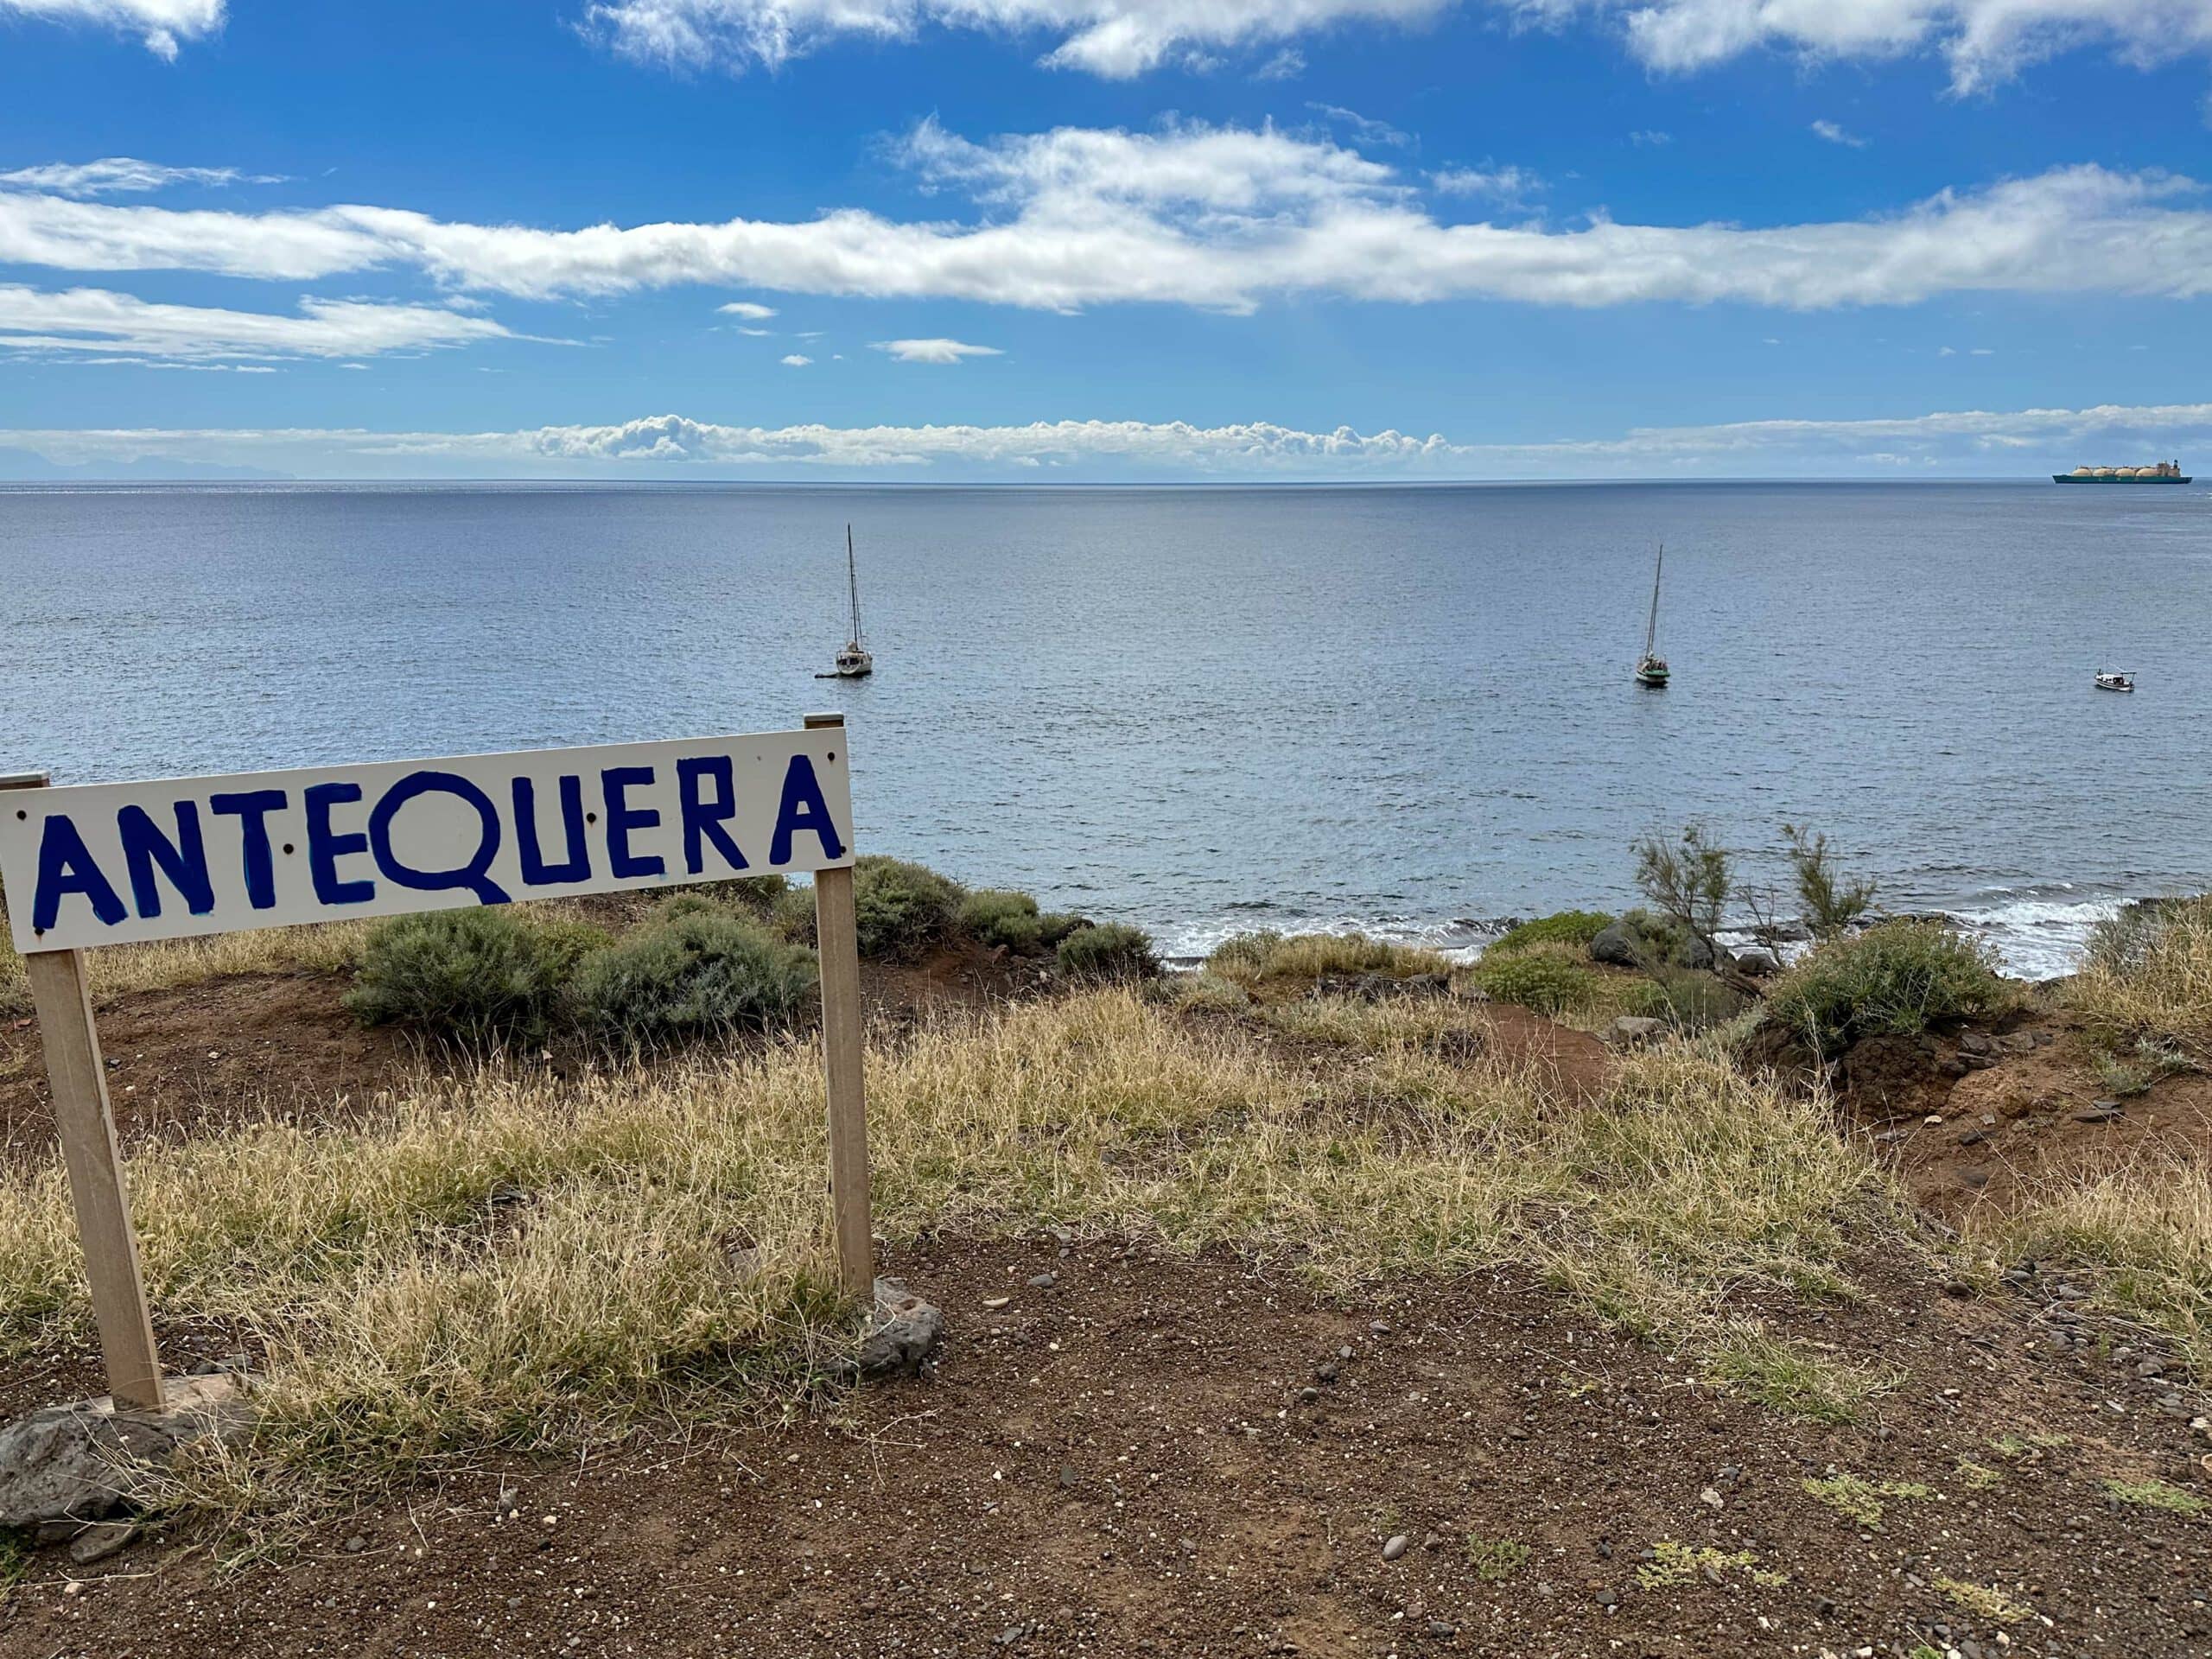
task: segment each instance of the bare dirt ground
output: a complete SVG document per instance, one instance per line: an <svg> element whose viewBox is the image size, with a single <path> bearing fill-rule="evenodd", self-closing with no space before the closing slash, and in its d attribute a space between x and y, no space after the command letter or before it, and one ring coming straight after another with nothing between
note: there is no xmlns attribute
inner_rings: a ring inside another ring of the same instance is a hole
<svg viewBox="0 0 2212 1659"><path fill-rule="evenodd" d="M318 1528L298 1558L226 1574L191 1546L150 1541L90 1568L58 1571L45 1554L0 1607L0 1653L33 1656L563 1655L1559 1654L1904 1653L1923 1640L1961 1653L2194 1655L2212 1647L2212 1522L2120 1506L2102 1483L2157 1475L2209 1490L2194 1459L2207 1448L2127 1360L2076 1351L2024 1300L1957 1300L1877 1270L1867 1302L1795 1319L1796 1331L1904 1379L1863 1425L1822 1429L1706 1388L1659 1351L1601 1333L1543 1293L1497 1278L1403 1287L1339 1306L1227 1260L1178 1262L1112 1244L1061 1249L1046 1239L930 1244L887 1264L947 1308L951 1330L935 1376L861 1391L848 1421L762 1429L560 1465L494 1464ZM1849 1519L1805 1487L1840 1472L1918 1495L1882 1497L1878 1526ZM1991 1586L2033 1611L2006 1624L1958 1605L1959 1586Z"/></svg>

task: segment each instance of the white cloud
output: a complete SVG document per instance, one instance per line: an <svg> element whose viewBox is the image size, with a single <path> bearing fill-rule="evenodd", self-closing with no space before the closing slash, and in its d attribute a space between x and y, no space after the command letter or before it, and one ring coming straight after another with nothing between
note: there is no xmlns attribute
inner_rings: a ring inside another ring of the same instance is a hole
<svg viewBox="0 0 2212 1659"><path fill-rule="evenodd" d="M1823 118L1815 120L1810 124L1810 130L1826 142L1847 147L1862 149L1866 147L1870 141L1850 132L1834 121Z"/></svg>
<svg viewBox="0 0 2212 1659"><path fill-rule="evenodd" d="M92 26L138 35L147 48L167 60L176 58L181 41L194 40L220 29L225 17L225 0L0 0L0 17L15 16L55 22Z"/></svg>
<svg viewBox="0 0 2212 1659"><path fill-rule="evenodd" d="M127 157L108 157L82 163L49 163L0 173L0 187L50 192L66 197L95 197L102 194L149 192L177 185L220 187L238 183L272 183L283 181L279 175L248 175L235 168L175 167ZM4 10L6 0L0 0L0 10Z"/></svg>
<svg viewBox="0 0 2212 1659"><path fill-rule="evenodd" d="M735 316L751 321L764 321L779 315L778 308L756 302L741 301L725 303L716 308L720 314Z"/></svg>
<svg viewBox="0 0 2212 1659"><path fill-rule="evenodd" d="M1246 312L1277 295L1412 303L1484 299L1557 306L1731 302L1783 308L1912 304L1944 295L1985 293L2189 297L2212 292L2212 216L2187 178L2082 165L1935 195L1876 218L1770 226L1624 224L1603 216L1573 226L1447 222L1424 206L1399 169L1319 137L1185 123L1148 133L1074 128L975 143L925 121L894 150L925 189L968 198L973 214L905 221L850 208L802 221L675 222L563 229L439 220L404 208L352 205L257 213L189 211L0 190L0 262L83 271L176 269L295 282L385 269L413 270L452 292L544 299L605 296L679 285L885 298L943 299L1061 310L1135 301Z"/></svg>
<svg viewBox="0 0 2212 1659"><path fill-rule="evenodd" d="M766 338L773 337L776 331L767 329L740 326L734 331L743 336L757 338Z"/></svg>
<svg viewBox="0 0 2212 1659"><path fill-rule="evenodd" d="M1252 79L1260 81L1285 81L1296 79L1304 73L1306 67L1306 60L1303 54L1294 48L1286 47L1279 50L1252 72Z"/></svg>
<svg viewBox="0 0 2212 1659"><path fill-rule="evenodd" d="M1431 186L1440 194L1491 199L1507 206L1520 204L1533 195L1542 194L1548 188L1541 175L1516 165L1500 165L1486 162L1478 168L1445 168L1429 174Z"/></svg>
<svg viewBox="0 0 2212 1659"><path fill-rule="evenodd" d="M1932 51L1948 60L1954 91L1969 93L2011 78L2030 64L2079 47L2108 46L2124 60L2141 67L2212 48L2212 0L1491 0L1523 19L1557 23L1580 13L1593 14L1623 29L1632 53L1649 67L1678 73L1700 69L1764 48L1789 52L1810 60L1883 59Z"/></svg>
<svg viewBox="0 0 2212 1659"><path fill-rule="evenodd" d="M1262 478L1367 476L1440 478L1863 475L1870 464L2031 478L2087 460L2164 457L2212 446L2212 404L1938 413L1859 420L1758 420L1714 425L1635 429L1614 437L1464 445L1396 432L1308 431L1259 422L1205 428L1184 423L1065 421L1004 426L738 427L670 415L614 423L474 433L385 432L344 429L0 430L0 450L24 449L61 466L151 461L285 467L326 476L682 474L700 470L982 471L1046 466L1104 473Z"/></svg>
<svg viewBox="0 0 2212 1659"><path fill-rule="evenodd" d="M1937 355L1941 358L1955 357L1957 353L1955 348L1948 346L1943 346L1938 349Z"/></svg>
<svg viewBox="0 0 2212 1659"><path fill-rule="evenodd" d="M1398 148L1409 148L1415 143L1413 136L1387 123L1370 118L1349 108L1321 102L1309 102L1306 107L1330 120L1347 126L1359 141Z"/></svg>
<svg viewBox="0 0 2212 1659"><path fill-rule="evenodd" d="M899 362L938 365L954 365L969 357L995 356L1003 354L1001 349L966 343L948 338L898 340L872 342L871 349L887 353Z"/></svg>
<svg viewBox="0 0 2212 1659"><path fill-rule="evenodd" d="M813 362L813 359L806 355L797 353L791 353L782 357L779 360L782 365L794 368L810 366Z"/></svg>
<svg viewBox="0 0 2212 1659"><path fill-rule="evenodd" d="M1348 23L1412 24L1426 22L1446 10L1452 0L1210 0L1193 5L1186 0L594 0L585 11L586 30L623 57L672 68L741 70L753 64L775 67L842 35L880 41L912 40L925 26L976 29L1007 35L1045 34L1059 37L1042 63L1111 78L1128 78L1170 62L1210 67L1209 51L1263 48Z"/></svg>
<svg viewBox="0 0 2212 1659"><path fill-rule="evenodd" d="M125 294L92 289L52 291L0 284L0 352L19 354L124 353L141 358L198 360L300 357L348 357L459 345L509 335L496 321L435 307L305 298L297 316L149 302Z"/></svg>
<svg viewBox="0 0 2212 1659"><path fill-rule="evenodd" d="M1665 130L1651 129L1632 130L1629 135L1631 143L1638 147L1648 148L1665 147L1674 143L1673 134Z"/></svg>

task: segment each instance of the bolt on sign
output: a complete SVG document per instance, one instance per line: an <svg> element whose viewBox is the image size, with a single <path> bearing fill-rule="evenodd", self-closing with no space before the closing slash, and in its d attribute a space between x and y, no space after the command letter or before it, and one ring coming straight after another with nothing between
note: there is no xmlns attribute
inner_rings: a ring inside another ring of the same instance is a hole
<svg viewBox="0 0 2212 1659"><path fill-rule="evenodd" d="M819 715L799 731L144 782L48 787L43 772L0 777L0 876L32 988L111 1390L118 1404L159 1408L162 1388L81 951L115 944L779 874L815 876L830 1134L830 1186L842 1282L849 1293L866 1292L872 1274L848 753L842 715Z"/></svg>

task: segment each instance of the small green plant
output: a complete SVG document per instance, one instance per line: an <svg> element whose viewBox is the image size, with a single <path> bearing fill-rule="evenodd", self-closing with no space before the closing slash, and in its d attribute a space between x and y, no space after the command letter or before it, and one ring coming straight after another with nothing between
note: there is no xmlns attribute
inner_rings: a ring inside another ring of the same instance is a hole
<svg viewBox="0 0 2212 1659"><path fill-rule="evenodd" d="M1183 1007L1221 1012L1241 1012L1253 1006L1252 993L1236 982L1206 970L1183 977L1177 984L1178 999Z"/></svg>
<svg viewBox="0 0 2212 1659"><path fill-rule="evenodd" d="M1505 1580L1525 1566L1532 1554L1527 1542L1508 1538L1487 1539L1471 1532L1466 1536L1466 1554L1478 1578L1485 1582L1498 1582Z"/></svg>
<svg viewBox="0 0 2212 1659"><path fill-rule="evenodd" d="M1978 1617L1999 1624L2020 1624L2033 1616L2033 1609L2018 1601L1996 1586L1981 1585L1938 1574L1930 1582L1954 1605Z"/></svg>
<svg viewBox="0 0 2212 1659"><path fill-rule="evenodd" d="M1058 944L1056 959L1059 970L1071 979L1094 983L1156 977L1161 969L1149 934L1125 925L1109 923L1084 927L1066 936Z"/></svg>
<svg viewBox="0 0 2212 1659"><path fill-rule="evenodd" d="M1616 919L1608 913L1581 911L1564 911L1519 924L1506 931L1485 948L1484 956L1508 956L1538 944L1560 944L1585 947Z"/></svg>
<svg viewBox="0 0 2212 1659"><path fill-rule="evenodd" d="M1817 941L1838 938L1861 919L1872 907L1877 889L1872 881L1839 879L1832 868L1827 836L1786 823L1782 827L1806 925Z"/></svg>
<svg viewBox="0 0 2212 1659"><path fill-rule="evenodd" d="M1637 884L1661 912L1719 959L1719 950L1715 938L1733 887L1730 855L1704 826L1692 823L1671 840L1656 833L1648 834L1634 843Z"/></svg>
<svg viewBox="0 0 2212 1659"><path fill-rule="evenodd" d="M1313 982L1326 977L1374 975L1394 978L1448 971L1449 963L1433 952L1375 938L1360 933L1282 935L1269 930L1234 935L1210 953L1206 967L1213 973L1253 987L1269 982Z"/></svg>
<svg viewBox="0 0 2212 1659"><path fill-rule="evenodd" d="M551 925L528 920L503 907L471 907L395 918L378 925L367 937L354 984L340 1000L364 1024L406 1023L469 1044L541 1040L553 1022L565 987L580 957L606 939L604 932L575 924Z"/></svg>
<svg viewBox="0 0 2212 1659"><path fill-rule="evenodd" d="M985 945L1018 951L1033 950L1040 945L1043 928L1037 901L1028 893L1010 890L983 889L969 892L960 904L957 919L959 929Z"/></svg>
<svg viewBox="0 0 2212 1659"><path fill-rule="evenodd" d="M1879 1530L1885 1510L1883 1499L1922 1500L1932 1497L1929 1488L1919 1483L1893 1481L1871 1482L1847 1473L1822 1478L1808 1478L1802 1483L1807 1492L1866 1529Z"/></svg>
<svg viewBox="0 0 2212 1659"><path fill-rule="evenodd" d="M577 967L573 990L580 1020L600 1039L617 1047L645 1048L742 1029L760 1029L790 1020L810 1001L817 978L811 953L778 939L759 923L721 912L683 910L643 925L625 938L590 954Z"/></svg>
<svg viewBox="0 0 2212 1659"><path fill-rule="evenodd" d="M1784 975L1765 1002L1764 1019L1802 1038L1822 1056L1833 1058L1865 1037L1880 1034L1915 1035L1939 1020L1993 1017L2012 1009L2018 999L1980 946L1940 923L1896 919L1818 946Z"/></svg>
<svg viewBox="0 0 2212 1659"><path fill-rule="evenodd" d="M1749 1548L1728 1553L1708 1546L1692 1546L1672 1541L1658 1541L1651 1546L1651 1558L1637 1568L1637 1583L1645 1588L1662 1588L1688 1584L1707 1572L1718 1575L1732 1571L1743 1571L1757 1584L1771 1587L1786 1582L1786 1574L1761 1567L1759 1557Z"/></svg>
<svg viewBox="0 0 2212 1659"><path fill-rule="evenodd" d="M1664 1020L1686 1031L1701 1031L1732 1019L1744 1007L1744 998L1717 976L1698 970L1675 967L1655 962L1645 969L1645 976L1632 986L1624 1013Z"/></svg>
<svg viewBox="0 0 2212 1659"><path fill-rule="evenodd" d="M2155 1478L2148 1478L2139 1481L2106 1480L2103 1486L2109 1496L2130 1506L2158 1510L2189 1516L2202 1516L2209 1506L2204 1499L2186 1490Z"/></svg>
<svg viewBox="0 0 2212 1659"><path fill-rule="evenodd" d="M1829 1357L1800 1342L1780 1338L1755 1325L1739 1325L1720 1337L1707 1357L1707 1379L1791 1416L1833 1426L1857 1421L1868 1401L1895 1388L1901 1380L1893 1374L1873 1371Z"/></svg>
<svg viewBox="0 0 2212 1659"><path fill-rule="evenodd" d="M1962 1457L1957 1459L1956 1467L1961 1478L1970 1488L1990 1489L2002 1484L2005 1478L2000 1471L1968 1459Z"/></svg>
<svg viewBox="0 0 2212 1659"><path fill-rule="evenodd" d="M812 948L816 943L817 914L816 896L812 887L789 887L772 901L765 921L773 933L786 942Z"/></svg>
<svg viewBox="0 0 2212 1659"><path fill-rule="evenodd" d="M855 923L860 954L874 960L912 960L944 940L955 928L964 891L957 884L921 865L879 855L868 855L855 860L854 882Z"/></svg>
<svg viewBox="0 0 2212 1659"><path fill-rule="evenodd" d="M1595 1001L1601 987L1599 976L1583 963L1580 952L1560 944L1544 944L1500 957L1485 953L1467 972L1467 980L1495 1001L1513 1003L1553 1017L1585 1007Z"/></svg>

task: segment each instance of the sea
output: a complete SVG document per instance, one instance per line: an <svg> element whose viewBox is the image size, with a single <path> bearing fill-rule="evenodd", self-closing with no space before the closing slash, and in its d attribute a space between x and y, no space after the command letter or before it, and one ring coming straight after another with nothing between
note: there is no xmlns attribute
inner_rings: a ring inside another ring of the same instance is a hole
<svg viewBox="0 0 2212 1659"><path fill-rule="evenodd" d="M465 484L0 487L0 766L95 781L771 729L834 708L849 721L859 845L1149 931L1185 957L1241 929L1353 928L1469 950L1510 918L1633 903L1631 843L1696 822L1735 849L1747 883L1781 884L1783 824L1816 829L1891 909L1954 915L2024 976L2069 971L2093 924L2128 899L2212 887L2212 492L2200 486L2087 489L2012 483L1516 485L1401 487L999 488ZM844 634L846 527L852 528L874 678L818 680ZM1674 676L1663 691L1634 683L1659 544L1666 546L1657 639ZM2133 696L2093 689L2103 669L2133 672Z"/></svg>

